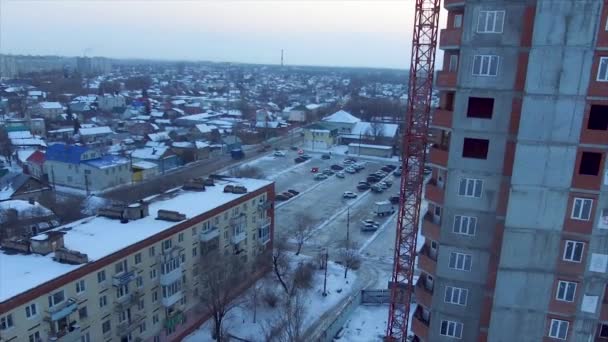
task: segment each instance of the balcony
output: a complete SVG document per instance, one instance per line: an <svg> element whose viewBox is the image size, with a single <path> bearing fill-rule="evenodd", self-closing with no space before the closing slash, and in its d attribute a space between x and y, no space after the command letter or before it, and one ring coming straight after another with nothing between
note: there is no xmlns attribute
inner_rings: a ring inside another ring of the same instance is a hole
<svg viewBox="0 0 608 342"><path fill-rule="evenodd" d="M432 288L428 288L425 283L425 278L420 277L415 287L414 292L415 298L417 303L427 308L431 307L433 292Z"/></svg>
<svg viewBox="0 0 608 342"><path fill-rule="evenodd" d="M432 257L429 250L428 246L424 246L418 255L418 268L428 274L433 275L436 273L436 268L437 264L436 257Z"/></svg>
<svg viewBox="0 0 608 342"><path fill-rule="evenodd" d="M246 239L247 235L245 231L238 233L233 235L231 238L231 242L236 245Z"/></svg>
<svg viewBox="0 0 608 342"><path fill-rule="evenodd" d="M175 328L175 326L182 323L184 319L184 314L182 311L178 310L177 311L165 319L164 326L167 329L171 329Z"/></svg>
<svg viewBox="0 0 608 342"><path fill-rule="evenodd" d="M129 282L134 280L136 276L135 271L134 269L128 271L122 272L113 276L112 280L112 284L115 286L122 286L128 284Z"/></svg>
<svg viewBox="0 0 608 342"><path fill-rule="evenodd" d="M424 217L422 224L422 233L425 237L438 242L440 235L440 227L441 223L439 219L437 219L432 213L427 213Z"/></svg>
<svg viewBox="0 0 608 342"><path fill-rule="evenodd" d="M429 163L441 167L446 168L448 163L449 153L449 147L442 145L434 144L430 149L429 159Z"/></svg>
<svg viewBox="0 0 608 342"><path fill-rule="evenodd" d="M465 0L444 0L443 2L445 10L446 9L452 9L464 7L465 3Z"/></svg>
<svg viewBox="0 0 608 342"><path fill-rule="evenodd" d="M425 191L425 199L440 205L444 204L444 185L438 183L436 179L432 179L426 184Z"/></svg>
<svg viewBox="0 0 608 342"><path fill-rule="evenodd" d="M49 335L49 341L56 342L73 342L80 341L81 335L80 326L74 325L70 328L67 328L63 330L56 333L52 333L52 331Z"/></svg>
<svg viewBox="0 0 608 342"><path fill-rule="evenodd" d="M272 202L267 200L267 201L262 202L258 204L258 209L261 210L267 210L272 207Z"/></svg>
<svg viewBox="0 0 608 342"><path fill-rule="evenodd" d="M270 240L270 233L271 219L267 218L262 220L259 224L258 233L258 243L262 245L263 245L267 244Z"/></svg>
<svg viewBox="0 0 608 342"><path fill-rule="evenodd" d="M440 88L456 88L457 82L457 72L455 71L439 71L437 75L436 86Z"/></svg>
<svg viewBox="0 0 608 342"><path fill-rule="evenodd" d="M206 231L201 231L199 235L199 238L201 242L207 242L215 238L219 238L219 228L217 227L210 227L212 228Z"/></svg>
<svg viewBox="0 0 608 342"><path fill-rule="evenodd" d="M452 127L453 115L453 111L439 108L434 111L430 125L434 127L446 129L450 129Z"/></svg>
<svg viewBox="0 0 608 342"><path fill-rule="evenodd" d="M76 299L70 298L66 301L58 305L49 308L48 312L49 316L47 318L51 321L56 321L63 318L76 311L78 306Z"/></svg>
<svg viewBox="0 0 608 342"><path fill-rule="evenodd" d="M142 293L138 291L134 291L134 292L127 294L126 294L119 298L114 300L114 308L115 312L121 312L138 303L140 297L141 297Z"/></svg>
<svg viewBox="0 0 608 342"><path fill-rule="evenodd" d="M459 49L461 44L462 28L453 28L451 29L444 29L440 31L439 47L444 50L450 50Z"/></svg>
<svg viewBox="0 0 608 342"><path fill-rule="evenodd" d="M422 317L422 309L417 309L412 318L412 332L424 341L428 341L428 335L430 322Z"/></svg>
<svg viewBox="0 0 608 342"><path fill-rule="evenodd" d="M138 314L134 315L132 319L127 320L118 324L116 328L116 335L120 337L121 336L129 334L129 333L137 328L140 324L144 317L145 316L137 315Z"/></svg>
<svg viewBox="0 0 608 342"><path fill-rule="evenodd" d="M171 296L169 297L165 297L161 298L161 302L164 307L170 307L174 305L176 303L183 297L183 293L182 290L179 290Z"/></svg>
<svg viewBox="0 0 608 342"><path fill-rule="evenodd" d="M160 280L160 284L164 286L171 284L177 281L181 278L182 274L182 270L183 268L181 264L179 266L172 270L164 274L163 275L161 271Z"/></svg>

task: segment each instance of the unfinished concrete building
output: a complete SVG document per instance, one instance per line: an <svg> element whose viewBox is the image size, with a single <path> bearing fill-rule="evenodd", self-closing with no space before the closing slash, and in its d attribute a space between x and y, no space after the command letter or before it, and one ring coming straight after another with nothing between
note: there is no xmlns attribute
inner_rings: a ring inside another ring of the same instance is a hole
<svg viewBox="0 0 608 342"><path fill-rule="evenodd" d="M441 92L440 107L434 112L431 124L436 138L427 159L433 168L432 179L424 190L430 209L423 221L422 232L427 240L419 253L418 266L421 272L415 291L418 306L412 320L412 329L419 341L555 341L608 341L608 292L606 287L608 260L608 174L605 161L608 150L608 0L443 0L448 13L447 28L441 31L439 44L444 53L444 66L437 76L436 86Z"/></svg>

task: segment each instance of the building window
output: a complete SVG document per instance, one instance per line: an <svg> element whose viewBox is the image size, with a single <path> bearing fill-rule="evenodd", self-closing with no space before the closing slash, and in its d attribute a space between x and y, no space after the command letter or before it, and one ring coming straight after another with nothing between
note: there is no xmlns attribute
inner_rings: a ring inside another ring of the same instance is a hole
<svg viewBox="0 0 608 342"><path fill-rule="evenodd" d="M556 299L560 301L573 302L575 297L576 288L577 284L575 282L565 281L559 280L557 288Z"/></svg>
<svg viewBox="0 0 608 342"><path fill-rule="evenodd" d="M504 23L505 11L479 11L477 31L479 33L502 33Z"/></svg>
<svg viewBox="0 0 608 342"><path fill-rule="evenodd" d="M193 247L192 250L192 256L195 257L197 256L197 247Z"/></svg>
<svg viewBox="0 0 608 342"><path fill-rule="evenodd" d="M191 230L191 235L194 236L197 234L197 227L193 227Z"/></svg>
<svg viewBox="0 0 608 342"><path fill-rule="evenodd" d="M472 74L475 76L497 76L497 74L499 63L499 57L495 55L475 55L474 57Z"/></svg>
<svg viewBox="0 0 608 342"><path fill-rule="evenodd" d="M37 307L36 303L32 303L25 307L25 311L26 315L27 318L31 318L37 315Z"/></svg>
<svg viewBox="0 0 608 342"><path fill-rule="evenodd" d="M142 262L142 258L141 253L136 253L134 259L135 259L135 263L136 265L141 263Z"/></svg>
<svg viewBox="0 0 608 342"><path fill-rule="evenodd" d="M90 334L88 331L84 333L83 334L81 337L81 342L91 342Z"/></svg>
<svg viewBox="0 0 608 342"><path fill-rule="evenodd" d="M466 271L470 271L471 269L472 260L472 256L468 254L458 253L453 251L450 255L449 263L449 267L453 269Z"/></svg>
<svg viewBox="0 0 608 342"><path fill-rule="evenodd" d="M116 290L116 298L121 298L129 293L129 291L128 284L124 285L122 285L117 287Z"/></svg>
<svg viewBox="0 0 608 342"><path fill-rule="evenodd" d="M0 317L0 330L6 330L12 328L14 325L12 314L10 314Z"/></svg>
<svg viewBox="0 0 608 342"><path fill-rule="evenodd" d="M599 175L600 170L600 166L602 158L602 154L594 152L582 152L581 157L579 168L579 174L596 176Z"/></svg>
<svg viewBox="0 0 608 342"><path fill-rule="evenodd" d="M110 320L107 320L102 323L102 330L103 334L104 334L108 333L111 329L111 325Z"/></svg>
<svg viewBox="0 0 608 342"><path fill-rule="evenodd" d="M468 99L467 117L487 119L491 119L493 115L494 99L492 98L470 97Z"/></svg>
<svg viewBox="0 0 608 342"><path fill-rule="evenodd" d="M150 269L150 279L153 280L157 277L157 273L156 269L152 269L151 271Z"/></svg>
<svg viewBox="0 0 608 342"><path fill-rule="evenodd" d="M140 311L144 309L145 305L145 301L144 299L140 299L138 303L138 310L140 310Z"/></svg>
<svg viewBox="0 0 608 342"><path fill-rule="evenodd" d="M105 281L106 279L105 269L97 273L97 277L98 283L101 283Z"/></svg>
<svg viewBox="0 0 608 342"><path fill-rule="evenodd" d="M608 57L601 57L599 63L597 78L597 81L604 82L608 82Z"/></svg>
<svg viewBox="0 0 608 342"><path fill-rule="evenodd" d="M602 338L608 339L608 324L603 324L600 326L599 333L599 337Z"/></svg>
<svg viewBox="0 0 608 342"><path fill-rule="evenodd" d="M578 241L566 240L564 249L563 260L571 262L581 262L584 249L584 243Z"/></svg>
<svg viewBox="0 0 608 342"><path fill-rule="evenodd" d="M139 328L140 334L144 332L145 332L146 328L146 324L145 321L143 322L139 325Z"/></svg>
<svg viewBox="0 0 608 342"><path fill-rule="evenodd" d="M143 287L143 278L142 276L138 276L136 279L136 286L140 288Z"/></svg>
<svg viewBox="0 0 608 342"><path fill-rule="evenodd" d="M463 15L461 14L457 14L454 16L453 27L454 28L460 28L462 27L462 23Z"/></svg>
<svg viewBox="0 0 608 342"><path fill-rule="evenodd" d="M458 68L458 60L459 56L457 55L450 55L449 58L449 62L448 71L451 72L456 72Z"/></svg>
<svg viewBox="0 0 608 342"><path fill-rule="evenodd" d="M29 337L29 342L40 342L42 341L40 337L40 334L37 330L34 334L30 334Z"/></svg>
<svg viewBox="0 0 608 342"><path fill-rule="evenodd" d="M483 159L487 159L488 152L489 146L489 140L483 139L468 138L464 138L462 157L466 158Z"/></svg>
<svg viewBox="0 0 608 342"><path fill-rule="evenodd" d="M153 245L151 248L150 246L148 250L149 252L149 257L154 257L155 255L155 248Z"/></svg>
<svg viewBox="0 0 608 342"><path fill-rule="evenodd" d="M471 197L480 198L482 190L483 185L483 181L479 179L464 178L460 180L458 195L466 197Z"/></svg>
<svg viewBox="0 0 608 342"><path fill-rule="evenodd" d="M106 306L107 304L107 297L104 295L99 298L99 304L100 308L102 308Z"/></svg>
<svg viewBox="0 0 608 342"><path fill-rule="evenodd" d="M163 246L163 250L167 250L171 248L172 246L172 240L170 239L166 239L168 240L163 241L162 246Z"/></svg>
<svg viewBox="0 0 608 342"><path fill-rule="evenodd" d="M158 314L154 314L152 317L153 324L156 325L159 321Z"/></svg>
<svg viewBox="0 0 608 342"><path fill-rule="evenodd" d="M183 233L179 233L178 236L178 242L183 242L184 240L184 235Z"/></svg>
<svg viewBox="0 0 608 342"><path fill-rule="evenodd" d="M154 291L153 293L152 291L152 302L155 303L158 301L158 291Z"/></svg>
<svg viewBox="0 0 608 342"><path fill-rule="evenodd" d="M48 297L49 307L52 307L63 302L65 299L65 295L63 290L60 290L49 296Z"/></svg>
<svg viewBox="0 0 608 342"><path fill-rule="evenodd" d="M565 340L566 340L569 324L569 322L567 321L560 320L556 319L552 319L551 322L550 326L549 337Z"/></svg>
<svg viewBox="0 0 608 342"><path fill-rule="evenodd" d="M86 319L88 317L88 313L86 305L85 307L83 307L78 310L79 318L81 320Z"/></svg>
<svg viewBox="0 0 608 342"><path fill-rule="evenodd" d="M592 199L581 198L575 197L573 201L573 206L571 215L571 219L588 221L590 218L593 201Z"/></svg>
<svg viewBox="0 0 608 342"><path fill-rule="evenodd" d="M473 217L460 215L456 215L454 218L453 232L457 234L468 235L472 236L475 235L476 231L477 218Z"/></svg>
<svg viewBox="0 0 608 342"><path fill-rule="evenodd" d="M467 302L468 294L468 290L463 288L462 288L448 286L445 288L445 292L444 301L447 303L461 305L465 306Z"/></svg>
<svg viewBox="0 0 608 342"><path fill-rule="evenodd" d="M608 106L600 105L591 105L589 117L587 125L587 128L591 130L601 130L605 131L608 130Z"/></svg>
<svg viewBox="0 0 608 342"><path fill-rule="evenodd" d="M463 324L459 322L452 321L446 320L442 320L441 322L440 333L441 335L461 339L462 337Z"/></svg>
<svg viewBox="0 0 608 342"><path fill-rule="evenodd" d="M85 284L85 280L83 279L76 282L76 293L79 294L83 293L84 292L86 288Z"/></svg>
<svg viewBox="0 0 608 342"><path fill-rule="evenodd" d="M127 260L125 259L115 264L115 273L118 274L122 273L127 271Z"/></svg>

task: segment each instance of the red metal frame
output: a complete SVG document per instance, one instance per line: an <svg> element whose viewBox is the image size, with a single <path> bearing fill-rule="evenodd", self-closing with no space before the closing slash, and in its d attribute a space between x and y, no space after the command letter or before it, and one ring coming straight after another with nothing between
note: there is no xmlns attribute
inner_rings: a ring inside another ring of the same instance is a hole
<svg viewBox="0 0 608 342"><path fill-rule="evenodd" d="M413 280L416 251L416 243L420 221L420 209L421 205L424 175L423 171L426 157L428 125L430 117L435 58L437 44L440 4L441 0L416 0L411 62L409 80L407 118L403 131L402 146L402 166L403 170L400 189L400 202L397 223L394 262L391 284L391 298L387 328L387 339L391 341L406 341L410 315L410 306L413 289ZM408 194L414 198L408 198Z"/></svg>

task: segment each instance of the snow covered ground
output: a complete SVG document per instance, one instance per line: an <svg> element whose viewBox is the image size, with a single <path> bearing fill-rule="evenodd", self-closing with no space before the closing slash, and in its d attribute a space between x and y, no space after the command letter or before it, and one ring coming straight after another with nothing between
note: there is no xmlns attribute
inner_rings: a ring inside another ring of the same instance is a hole
<svg viewBox="0 0 608 342"><path fill-rule="evenodd" d="M344 280L344 267L330 262L327 274L327 289L328 295L324 298L323 293L324 274L322 270L318 270L314 275L313 288L302 292L305 304L304 330L311 326L322 314L330 310L351 293L356 279L356 272L348 271L348 278ZM240 297L244 303L231 311L226 319L224 326L231 335L251 341L264 342L264 328L276 322L281 312L278 308L269 308L264 301L260 299L257 310L257 321L253 324L253 308L248 299L250 295L251 289ZM213 322L211 318L195 332L184 339L185 342L198 342L213 341L211 334ZM278 292L282 291L273 273L269 273L266 277L260 280L264 289L273 288ZM299 260L306 259L302 255Z"/></svg>
<svg viewBox="0 0 608 342"><path fill-rule="evenodd" d="M389 305L359 305L355 310L348 321L344 324L342 331L338 334L339 338L334 339L337 341L354 342L381 342L386 333ZM410 322L409 327L411 327L411 318L417 306L413 304L410 309Z"/></svg>

